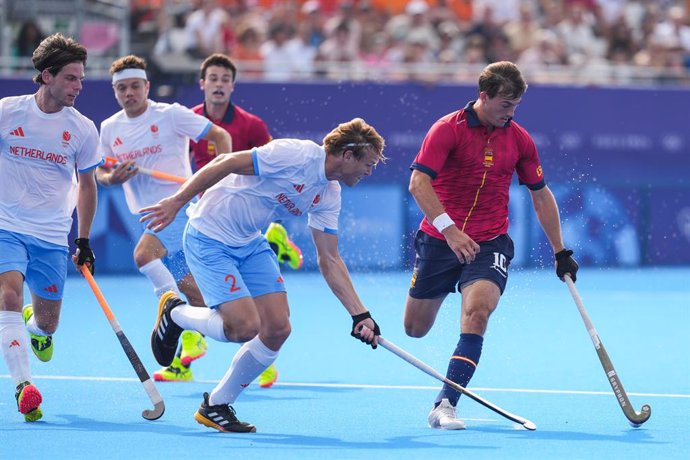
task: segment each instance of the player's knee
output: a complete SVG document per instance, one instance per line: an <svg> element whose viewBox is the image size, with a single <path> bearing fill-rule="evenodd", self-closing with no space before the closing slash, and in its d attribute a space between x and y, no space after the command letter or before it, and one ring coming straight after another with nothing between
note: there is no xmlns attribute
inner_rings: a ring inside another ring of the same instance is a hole
<svg viewBox="0 0 690 460"><path fill-rule="evenodd" d="M246 317L237 319L228 329L226 326L226 335L229 340L233 342L245 342L250 340L258 334L260 330L260 322L258 316L254 317Z"/></svg>
<svg viewBox="0 0 690 460"><path fill-rule="evenodd" d="M280 324L276 324L268 325L264 328L262 324L262 330L261 335L271 340L272 343L279 343L281 344L285 342L289 336L291 332L291 326L288 320L285 322Z"/></svg>
<svg viewBox="0 0 690 460"><path fill-rule="evenodd" d="M413 321L406 318L404 322L404 326L406 334L411 337L418 338L424 337L430 330L430 326L426 325L419 324L418 322Z"/></svg>
<svg viewBox="0 0 690 460"><path fill-rule="evenodd" d="M133 253L133 259L137 267L140 268L142 267L151 261L149 256L147 255L142 251L136 250Z"/></svg>
<svg viewBox="0 0 690 460"><path fill-rule="evenodd" d="M490 314L490 309L474 309L466 313L463 322L463 331L483 335L487 327Z"/></svg>
<svg viewBox="0 0 690 460"><path fill-rule="evenodd" d="M0 291L1 305L3 306L3 310L8 311L13 311L17 312L21 311L22 307L22 298L20 293L5 288Z"/></svg>

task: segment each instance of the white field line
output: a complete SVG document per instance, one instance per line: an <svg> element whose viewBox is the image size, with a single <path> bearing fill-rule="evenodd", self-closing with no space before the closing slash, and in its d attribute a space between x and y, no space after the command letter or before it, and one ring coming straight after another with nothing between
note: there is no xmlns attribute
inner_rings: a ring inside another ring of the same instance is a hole
<svg viewBox="0 0 690 460"><path fill-rule="evenodd" d="M274 386L279 387L349 388L368 389L426 390L438 390L439 386L395 385L355 384L321 383L276 382ZM613 393L609 391L556 390L499 388L491 388L473 387L468 389L475 392L517 393L559 394L578 395L600 395L609 396ZM35 375L34 380L57 380L80 381L109 382L138 382L138 378L121 377L77 376L51 375ZM690 394L646 393L628 392L628 396L645 397L674 398L685 398L690 399ZM192 383L217 384L217 380L196 380ZM9 375L0 373L0 379L10 379Z"/></svg>

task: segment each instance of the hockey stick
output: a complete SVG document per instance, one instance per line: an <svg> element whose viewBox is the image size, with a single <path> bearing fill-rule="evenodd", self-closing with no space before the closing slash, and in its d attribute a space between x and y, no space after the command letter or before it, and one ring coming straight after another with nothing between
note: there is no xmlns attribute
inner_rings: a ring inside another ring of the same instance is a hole
<svg viewBox="0 0 690 460"><path fill-rule="evenodd" d="M186 180L186 178L166 173L161 171L148 169L137 165L138 171L141 173L146 174L159 179L178 183L183 184ZM110 157L106 157L102 166L111 169L117 167L120 163L116 158Z"/></svg>
<svg viewBox="0 0 690 460"><path fill-rule="evenodd" d="M146 409L142 412L142 417L148 420L155 420L161 417L165 410L165 404L160 394L151 379L136 352L122 330L117 320L112 312L99 287L86 265L81 265L81 272L87 281L118 338L121 345L154 406L154 410Z"/></svg>
<svg viewBox="0 0 690 460"><path fill-rule="evenodd" d="M596 350L600 361L619 404L631 425L636 428L640 426L650 418L651 414L651 407L647 404L643 405L640 413L637 413L632 406L616 371L596 330L590 319L583 303L570 276L571 275L565 274L564 279L569 289L586 327Z"/></svg>
<svg viewBox="0 0 690 460"><path fill-rule="evenodd" d="M420 360L381 336L378 336L378 344L382 346L391 352L424 372L451 387L457 391L466 395L477 402L500 415L508 419L521 425L528 430L536 430L536 425L530 421L517 415L511 413L497 406L456 383L441 374L431 367Z"/></svg>

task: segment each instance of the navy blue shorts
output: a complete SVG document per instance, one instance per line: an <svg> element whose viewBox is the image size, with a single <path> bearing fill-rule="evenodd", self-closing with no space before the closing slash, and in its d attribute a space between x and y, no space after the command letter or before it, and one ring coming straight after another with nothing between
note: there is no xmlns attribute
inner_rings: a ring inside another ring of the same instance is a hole
<svg viewBox="0 0 690 460"><path fill-rule="evenodd" d="M493 282L499 287L502 295L506 285L508 274L508 268L514 255L514 248L512 240L506 233L492 240L480 243L480 250L474 261L469 264L461 264L457 257L445 241L433 237L419 230L415 239L416 259L409 292L410 296L417 299L431 299L441 297L449 293L459 291L464 284L481 279L485 279Z"/></svg>

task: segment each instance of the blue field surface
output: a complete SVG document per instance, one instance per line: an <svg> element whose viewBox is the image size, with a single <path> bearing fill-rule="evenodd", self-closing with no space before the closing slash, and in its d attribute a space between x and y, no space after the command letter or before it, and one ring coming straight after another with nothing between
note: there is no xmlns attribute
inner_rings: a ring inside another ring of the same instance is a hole
<svg viewBox="0 0 690 460"><path fill-rule="evenodd" d="M349 336L351 320L318 273L285 272L294 331L278 358L279 381L270 390L251 385L235 404L239 418L256 424L257 434L221 434L194 422L193 415L204 391L209 391L226 371L238 345L210 342L208 355L193 364L195 383L157 383L167 407L162 419L150 422L140 416L151 404L85 280L75 276L68 279L60 327L54 338L56 350L52 361L43 364L31 356L34 381L44 396L42 421L27 424L16 410L13 386L4 364L0 362L0 459L173 459L220 458L243 459L418 459L467 457L474 459L683 459L690 448L690 268L650 268L623 270L582 269L578 274L577 288L636 410L646 403L652 406L652 418L638 430L630 427L616 401L587 332L566 286L550 271L515 270L487 332L482 359L469 389L507 410L537 423L537 431L527 431L464 396L458 408L469 429L458 433L428 429L426 418L440 383L384 349L372 350ZM406 337L401 325L409 273L356 273L352 278L364 303L370 308L385 337L443 373L458 337L459 295L449 296L432 331L423 340ZM148 347L156 312L156 299L144 276L95 276L123 329L151 374L158 368Z"/></svg>

